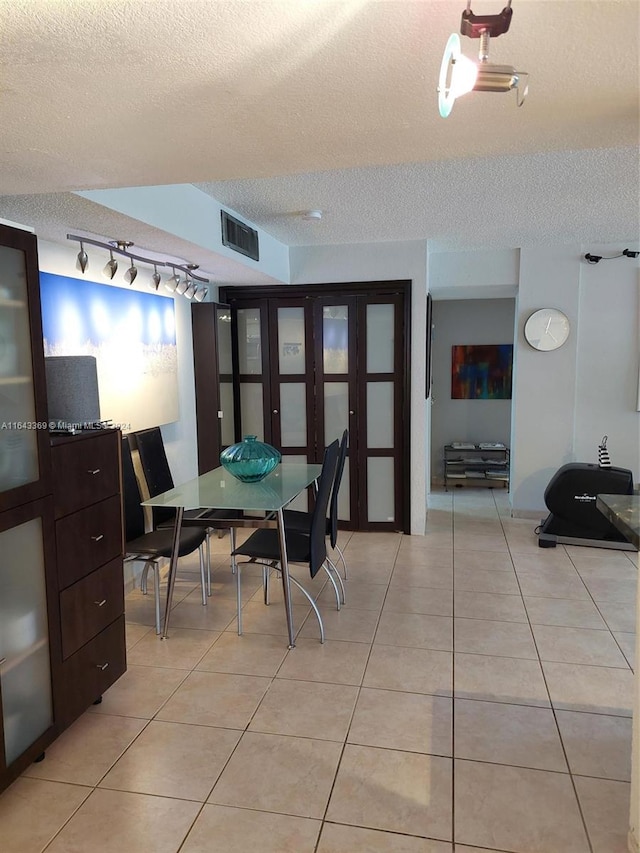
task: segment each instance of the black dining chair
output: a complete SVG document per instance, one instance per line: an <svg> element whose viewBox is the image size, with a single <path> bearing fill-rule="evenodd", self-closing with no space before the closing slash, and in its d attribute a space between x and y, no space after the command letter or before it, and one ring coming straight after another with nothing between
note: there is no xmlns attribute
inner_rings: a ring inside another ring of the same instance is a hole
<svg viewBox="0 0 640 853"><path fill-rule="evenodd" d="M324 568L330 579L332 574L326 565L327 556L326 541L326 518L330 494L335 475L339 452L339 442L336 440L326 448L321 472L319 476L315 503L308 532L297 532L288 528L285 522L285 537L288 563L308 565L311 578L314 578L320 569ZM268 604L266 583L270 569L281 572L281 558L279 534L278 530L271 528L259 528L244 543L232 551L232 560L236 568L238 612L238 634L242 634L242 620L240 586L241 582L241 566L247 564L257 564L263 566L265 582L265 600ZM319 624L321 642L324 643L324 629L320 613L314 599L296 578L290 575L290 580L306 597L315 613ZM235 559L239 556L249 558L240 562Z"/></svg>
<svg viewBox="0 0 640 853"><path fill-rule="evenodd" d="M348 446L349 431L345 429L340 440L339 452L335 476L331 493L329 512L326 522L326 534L330 540L331 548L338 553L343 566L344 578L347 579L347 567L343 552L338 545L338 499ZM284 510L285 525L291 530L304 533L309 531L312 513L308 512L292 510ZM341 582L342 592L342 599L344 603L344 587Z"/></svg>
<svg viewBox="0 0 640 853"><path fill-rule="evenodd" d="M141 589L145 595L147 591L147 578L149 571L153 571L154 581L155 615L156 633L161 634L160 615L160 561L171 557L174 537L172 528L156 529L150 532L145 532L145 521L138 482L136 476L130 447L127 437L122 437L122 466L123 502L125 533L125 560L145 560L141 578ZM192 527L181 530L179 544L178 556L183 557L199 549L200 574L203 596L203 604L207 605L204 562L202 547L207 531L202 527Z"/></svg>
<svg viewBox="0 0 640 853"><path fill-rule="evenodd" d="M160 427L154 427L134 433L142 468L149 492L151 498L175 487L165 448ZM210 534L214 526L220 527L219 522L237 516L237 513L210 509L192 509L184 512L182 527L203 527L205 531L207 578L207 594L211 596L211 561ZM154 530L173 526L175 518L175 509L171 507L159 507L153 506L152 512Z"/></svg>

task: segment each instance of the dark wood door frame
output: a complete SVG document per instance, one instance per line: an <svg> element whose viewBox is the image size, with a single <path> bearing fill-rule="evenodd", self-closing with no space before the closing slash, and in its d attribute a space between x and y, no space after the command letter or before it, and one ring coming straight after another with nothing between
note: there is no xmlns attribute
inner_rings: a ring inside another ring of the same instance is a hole
<svg viewBox="0 0 640 853"><path fill-rule="evenodd" d="M395 280L379 282L340 282L304 285L232 286L220 287L219 300L234 307L262 307L266 309L268 299L297 300L308 298L319 298L339 304L341 300L359 295L376 298L397 297L396 305L404 307L396 312L395 341L395 363L403 365L403 378L396 389L395 422L396 435L401 437L399 450L402 461L403 475L395 485L395 506L402 509L396 516L396 527L406 533L410 533L410 475L411 467L410 448L411 428L410 417L411 301L411 280ZM263 378L265 389L265 429L272 433L272 420L266 411L267 395L271 393L271 379L265 347L263 350ZM262 333L266 334L267 310L261 312L263 323ZM271 359L278 355L277 351L270 354ZM265 440L269 441L271 437L265 434ZM356 476L364 476L363 471Z"/></svg>

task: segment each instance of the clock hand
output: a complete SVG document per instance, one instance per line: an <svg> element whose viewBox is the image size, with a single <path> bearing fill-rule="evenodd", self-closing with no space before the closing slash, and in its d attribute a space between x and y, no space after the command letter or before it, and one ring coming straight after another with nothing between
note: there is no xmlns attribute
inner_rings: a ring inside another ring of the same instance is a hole
<svg viewBox="0 0 640 853"><path fill-rule="evenodd" d="M550 337L557 345L558 341L553 334L549 331L547 333L549 337Z"/></svg>
<svg viewBox="0 0 640 853"><path fill-rule="evenodd" d="M551 322L551 318L550 316L547 322L544 334L550 333L549 332L549 330Z"/></svg>

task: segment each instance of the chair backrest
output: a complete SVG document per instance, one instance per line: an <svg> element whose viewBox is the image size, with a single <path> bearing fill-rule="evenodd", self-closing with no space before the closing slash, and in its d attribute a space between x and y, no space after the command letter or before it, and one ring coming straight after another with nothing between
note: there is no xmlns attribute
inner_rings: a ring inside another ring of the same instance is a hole
<svg viewBox="0 0 640 853"><path fill-rule="evenodd" d="M334 549L337 543L338 529L338 499L348 446L348 430L345 429L341 438L336 469L331 495L329 512L330 524L330 539L331 547Z"/></svg>
<svg viewBox="0 0 640 853"><path fill-rule="evenodd" d="M145 524L144 511L141 505L141 495L136 477L128 438L125 435L122 439L122 454L123 502L125 537L127 543L145 534Z"/></svg>
<svg viewBox="0 0 640 853"><path fill-rule="evenodd" d="M334 481L339 452L339 443L337 439L325 449L322 470L318 482L318 488L311 520L310 535L310 572L312 578L322 566L327 557L326 544L326 520L331 488Z"/></svg>
<svg viewBox="0 0 640 853"><path fill-rule="evenodd" d="M142 467L149 492L150 497L154 497L174 487L174 483L166 455L161 431L158 426L135 433L135 437ZM157 528L161 523L174 520L175 510L169 507L152 507L153 528Z"/></svg>

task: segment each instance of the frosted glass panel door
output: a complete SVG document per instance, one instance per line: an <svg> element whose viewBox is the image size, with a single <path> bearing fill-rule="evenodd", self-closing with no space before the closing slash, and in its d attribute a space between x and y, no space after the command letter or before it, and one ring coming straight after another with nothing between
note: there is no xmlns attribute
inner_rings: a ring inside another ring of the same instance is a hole
<svg viewBox="0 0 640 853"><path fill-rule="evenodd" d="M291 447L304 447L307 443L306 392L306 387L304 383L283 383L280 387L280 428L282 448Z"/></svg>
<svg viewBox="0 0 640 853"><path fill-rule="evenodd" d="M18 249L0 245L0 493L38 480L40 475L38 459L37 428L26 428L25 424L37 423L33 380L25 253Z"/></svg>
<svg viewBox="0 0 640 853"><path fill-rule="evenodd" d="M262 340L260 316L260 308L238 309L237 315L238 335L239 374L251 374L258 375L262 373Z"/></svg>
<svg viewBox="0 0 640 853"><path fill-rule="evenodd" d="M361 480L361 489L366 495L366 519L360 519L363 524L391 523L400 528L402 519L401 496L399 485L402 468L402 413L399 409L403 396L401 390L404 377L402 366L402 348L399 344L402 334L400 302L396 296L386 297L359 297L359 317L364 329L364 336L360 336L358 362L365 365L364 376L359 377L365 388L360 398L365 409L360 418L360 429L365 432L364 448L360 453L358 470Z"/></svg>
<svg viewBox="0 0 640 853"><path fill-rule="evenodd" d="M280 374L306 374L306 357L304 307L284 307L278 309L278 350L279 370Z"/></svg>
<svg viewBox="0 0 640 853"><path fill-rule="evenodd" d="M34 518L0 533L0 550L2 557L0 568L0 669L5 760L8 766L53 724L45 575L41 518Z"/></svg>
<svg viewBox="0 0 640 853"><path fill-rule="evenodd" d="M275 327L275 352L272 343L271 362L274 367L271 380L274 391L272 410L272 432L274 443L288 459L298 455L310 461L313 448L309 435L309 414L308 409L309 393L313 397L313 390L308 384L314 373L309 361L312 348L308 342L311 327L307 319L307 308L302 304L282 304L271 307L271 322Z"/></svg>
<svg viewBox="0 0 640 853"><path fill-rule="evenodd" d="M266 302L260 300L237 309L236 319L238 358L238 380L240 411L240 423L235 432L237 437L241 438L246 435L256 435L259 440L272 443L268 402L269 397L268 344L268 336L265 321L267 311Z"/></svg>
<svg viewBox="0 0 640 853"><path fill-rule="evenodd" d="M350 431L349 454L345 462L338 500L338 516L341 521L349 522L354 519L358 499L350 487L350 467L352 463L354 449L357 443L355 433L357 428L356 409L357 390L356 361L356 302L354 298L342 296L334 299L322 298L315 316L316 333L321 332L320 343L317 353L317 388L316 393L322 425L324 447L336 439L341 439L345 429Z"/></svg>

